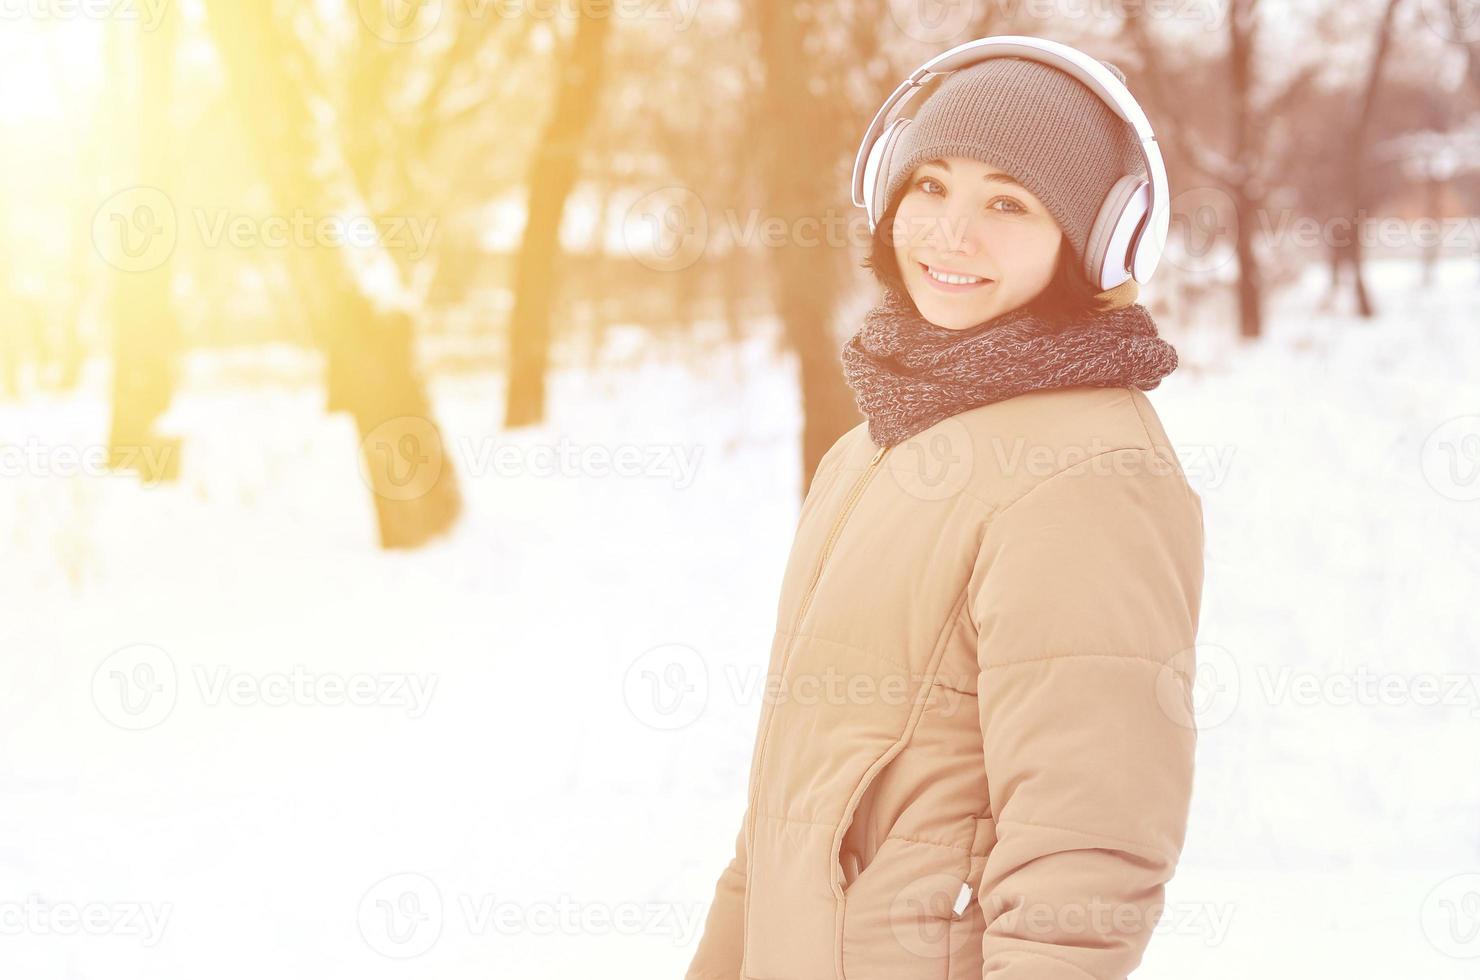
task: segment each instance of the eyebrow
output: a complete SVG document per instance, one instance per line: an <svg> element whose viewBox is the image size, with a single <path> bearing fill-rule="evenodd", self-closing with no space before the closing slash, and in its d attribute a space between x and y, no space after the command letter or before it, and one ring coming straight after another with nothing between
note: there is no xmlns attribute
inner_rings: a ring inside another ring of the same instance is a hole
<svg viewBox="0 0 1480 980"><path fill-rule="evenodd" d="M997 172L989 172L983 175L983 179L987 181L995 181L1021 187L1020 183L1009 174ZM948 162L942 159L934 159L927 162L923 165L931 165L939 167L949 173L951 168Z"/></svg>

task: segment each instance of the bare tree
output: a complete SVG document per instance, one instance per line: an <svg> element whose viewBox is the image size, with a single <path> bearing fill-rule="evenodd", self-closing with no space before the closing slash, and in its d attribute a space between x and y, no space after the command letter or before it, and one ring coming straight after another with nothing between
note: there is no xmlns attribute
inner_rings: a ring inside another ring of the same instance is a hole
<svg viewBox="0 0 1480 980"><path fill-rule="evenodd" d="M804 496L821 457L840 434L858 422L857 408L839 370L839 348L829 328L840 299L842 280L839 248L804 244L797 231L821 217L821 210L841 198L836 183L837 165L850 132L838 125L836 107L842 99L834 87L820 98L814 82L828 73L808 36L817 29L819 5L761 3L748 9L759 48L763 79L759 95L758 129L753 133L768 211L790 232L768 252L774 306L782 322L787 343L799 360L803 417L801 455Z"/></svg>
<svg viewBox="0 0 1480 980"><path fill-rule="evenodd" d="M113 363L109 465L138 467L142 460L154 460L163 468L147 475L154 479L174 479L179 466L179 441L161 436L153 428L172 400L180 341L180 326L171 298L173 264L168 256L141 269L118 269L113 272L109 299L113 324ZM133 32L137 56L137 98L119 118L129 120L132 138L127 166L135 178L122 183L159 189L172 187L173 150L169 114L174 76L178 13L169 7L154 32ZM159 219L145 203L132 213L151 221ZM117 24L109 40L114 55L122 55ZM134 230L125 226L119 233L132 239Z"/></svg>
<svg viewBox="0 0 1480 980"><path fill-rule="evenodd" d="M1171 66L1161 41L1150 30L1154 19L1141 13L1138 1L1120 0L1123 30L1141 62L1146 99L1167 122L1157 132L1174 158L1229 196L1232 211L1233 245L1238 265L1237 298L1240 336L1253 339L1263 334L1263 279L1255 244L1270 182L1266 177L1271 127L1263 123L1303 97L1316 79L1318 64L1300 66L1288 82L1257 104L1254 92L1258 0L1231 0L1226 15L1227 47L1214 71L1228 81L1220 86L1214 78L1197 79L1186 76L1200 65ZM1205 124L1210 118L1226 125L1226 150L1217 149ZM1190 89L1203 92L1191 106L1182 93Z"/></svg>
<svg viewBox="0 0 1480 980"><path fill-rule="evenodd" d="M415 547L450 527L462 509L457 477L414 362L412 314L370 292L345 249L307 246L291 265L314 337L327 354L328 411L348 411L354 419L371 481L382 548ZM343 153L316 126L309 99L323 90L310 75L302 39L292 31L292 19L271 3L242 4L232 0L206 0L209 27L225 66L228 87L244 121L262 171L278 205L330 216L366 199L350 173L325 173L321 159L343 160ZM433 473L432 480L418 482L420 473Z"/></svg>
<svg viewBox="0 0 1480 980"><path fill-rule="evenodd" d="M561 68L554 106L528 170L527 220L515 265L514 301L509 330L509 376L504 424L509 427L538 423L545 413L545 386L549 355L551 313L557 284L554 272L560 247L558 237L566 201L578 175L584 137L600 96L606 44L611 18L583 10L578 14L574 35Z"/></svg>
<svg viewBox="0 0 1480 980"><path fill-rule="evenodd" d="M1370 123L1375 113L1383 70L1391 45L1395 13L1402 0L1388 0L1377 28L1373 55L1369 65L1365 88L1348 138L1345 179L1347 211L1349 232L1344 240L1333 245L1334 253L1333 279L1338 278L1342 268L1350 273L1359 317L1370 318L1375 314L1363 277L1361 236L1359 232L1362 215L1368 204L1364 185L1370 136Z"/></svg>

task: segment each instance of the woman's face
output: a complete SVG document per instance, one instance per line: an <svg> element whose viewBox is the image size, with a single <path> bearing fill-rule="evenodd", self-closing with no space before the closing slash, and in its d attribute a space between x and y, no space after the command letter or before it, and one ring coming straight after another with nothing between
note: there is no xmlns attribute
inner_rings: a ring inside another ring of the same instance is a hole
<svg viewBox="0 0 1480 980"><path fill-rule="evenodd" d="M915 305L927 320L946 329L965 329L1031 302L1053 279L1063 236L1058 224L1038 198L996 167L966 158L952 157L925 162L916 168L905 184L894 222L893 244L900 272ZM931 272L954 274L974 280L964 284L944 283L933 277Z"/></svg>

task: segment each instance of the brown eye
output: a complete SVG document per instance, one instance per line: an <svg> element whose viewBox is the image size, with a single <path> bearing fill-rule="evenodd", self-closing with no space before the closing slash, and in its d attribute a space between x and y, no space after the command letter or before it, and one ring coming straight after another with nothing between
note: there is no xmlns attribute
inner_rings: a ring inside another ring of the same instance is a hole
<svg viewBox="0 0 1480 980"><path fill-rule="evenodd" d="M1013 207L1009 210L1003 210L1002 213L1015 215L1018 214L1028 213L1028 209L1024 207L1016 200L1008 197L995 199L990 206L994 207L999 203L1007 203Z"/></svg>
<svg viewBox="0 0 1480 980"><path fill-rule="evenodd" d="M929 183L939 185L939 182L934 179L934 178L927 176L916 179L913 186L922 190L926 189L924 186L927 182Z"/></svg>

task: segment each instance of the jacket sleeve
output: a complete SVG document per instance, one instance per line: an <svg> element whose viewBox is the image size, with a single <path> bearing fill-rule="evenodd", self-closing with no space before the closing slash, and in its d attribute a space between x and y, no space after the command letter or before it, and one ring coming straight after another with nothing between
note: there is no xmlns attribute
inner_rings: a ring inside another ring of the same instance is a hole
<svg viewBox="0 0 1480 980"><path fill-rule="evenodd" d="M743 947L743 923L747 857L745 838L745 826L749 813L747 809L736 838L734 857L720 874L697 951L684 976L684 980L740 980Z"/></svg>
<svg viewBox="0 0 1480 980"><path fill-rule="evenodd" d="M1196 732L1191 703L1193 654L1203 579L1202 504L1171 454L1138 448L1108 451L1056 473L998 511L986 529L967 589L977 633L979 716L996 842L987 859L978 896L987 924L982 940L983 976L998 980L1111 980L1125 977L1140 963L1183 846L1193 781Z"/></svg>

